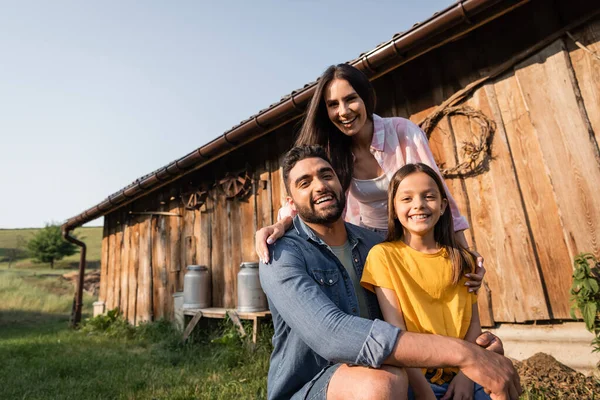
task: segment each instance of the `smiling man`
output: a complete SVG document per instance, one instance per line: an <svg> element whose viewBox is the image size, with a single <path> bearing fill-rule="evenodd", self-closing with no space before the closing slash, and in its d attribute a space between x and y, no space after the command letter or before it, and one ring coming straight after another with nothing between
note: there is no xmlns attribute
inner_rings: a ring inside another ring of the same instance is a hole
<svg viewBox="0 0 600 400"><path fill-rule="evenodd" d="M403 332L382 320L376 297L362 288L359 283L368 251L382 240L376 233L344 222L342 216L346 197L324 149L319 146L300 146L292 149L283 160L283 177L290 206L298 213L290 230L270 248L272 264L260 264L260 278L272 312L275 330L268 380L268 398L273 400L286 399L406 399L408 383L403 367L435 367L456 366L467 376L491 391L494 399L517 399L520 392L519 379L510 361L502 356L464 341L441 336ZM492 334L486 333L478 338L478 343L501 353L501 343Z"/></svg>

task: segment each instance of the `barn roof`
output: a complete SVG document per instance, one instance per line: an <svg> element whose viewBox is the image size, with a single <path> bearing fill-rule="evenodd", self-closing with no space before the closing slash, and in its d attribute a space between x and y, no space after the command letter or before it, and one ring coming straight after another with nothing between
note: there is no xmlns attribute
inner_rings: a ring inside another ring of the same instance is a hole
<svg viewBox="0 0 600 400"><path fill-rule="evenodd" d="M105 200L69 219L62 226L64 233L90 221L105 215L179 178L208 164L234 150L300 117L314 92L317 81L313 81L283 97L278 101L238 124L208 143L154 171L137 179L126 187L108 196ZM348 62L362 71L372 80L423 54L457 38L482 25L528 2L528 0L461 0L436 13L422 22L414 24L408 31L395 34L390 40L382 43L370 51L361 54L355 59Z"/></svg>

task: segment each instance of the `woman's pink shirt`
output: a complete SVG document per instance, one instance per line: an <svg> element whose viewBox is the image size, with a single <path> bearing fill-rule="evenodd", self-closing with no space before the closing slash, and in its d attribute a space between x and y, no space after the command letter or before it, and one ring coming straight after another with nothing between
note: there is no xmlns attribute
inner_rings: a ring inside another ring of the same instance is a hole
<svg viewBox="0 0 600 400"><path fill-rule="evenodd" d="M373 114L374 133L370 151L390 181L395 172L403 166L412 163L423 163L431 167L441 176L432 154L425 134L418 126L408 119L397 117L383 118ZM360 210L358 201L348 190L344 220L360 226ZM469 226L467 220L461 216L455 201L451 195L443 179L445 192L448 196L449 204L453 219L455 231L466 230ZM278 220L286 216L294 216L294 211L286 204L278 211Z"/></svg>

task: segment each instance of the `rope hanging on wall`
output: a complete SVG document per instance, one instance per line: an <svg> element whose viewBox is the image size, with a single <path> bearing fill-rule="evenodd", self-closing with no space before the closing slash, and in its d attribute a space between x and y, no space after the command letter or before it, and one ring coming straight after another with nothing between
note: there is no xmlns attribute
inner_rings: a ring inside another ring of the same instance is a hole
<svg viewBox="0 0 600 400"><path fill-rule="evenodd" d="M479 133L472 142L463 142L462 147L462 162L451 168L444 168L444 164L439 165L442 176L448 179L463 178L476 176L485 172L492 157L491 152L491 146L496 128L495 122L480 111L468 106L458 106L439 108L425 119L419 124L429 139L434 129L442 118L458 115L466 116L470 122L476 123L480 129Z"/></svg>

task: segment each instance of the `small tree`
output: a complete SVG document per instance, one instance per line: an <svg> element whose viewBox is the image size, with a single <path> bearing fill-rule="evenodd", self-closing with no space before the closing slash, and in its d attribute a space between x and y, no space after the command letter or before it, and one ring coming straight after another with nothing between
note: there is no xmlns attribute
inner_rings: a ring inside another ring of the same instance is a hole
<svg viewBox="0 0 600 400"><path fill-rule="evenodd" d="M54 262L60 260L66 256L74 255L77 251L77 246L63 239L60 226L53 224L47 224L44 228L39 230L27 243L27 248L30 254L36 262L50 263L51 268L54 268Z"/></svg>

